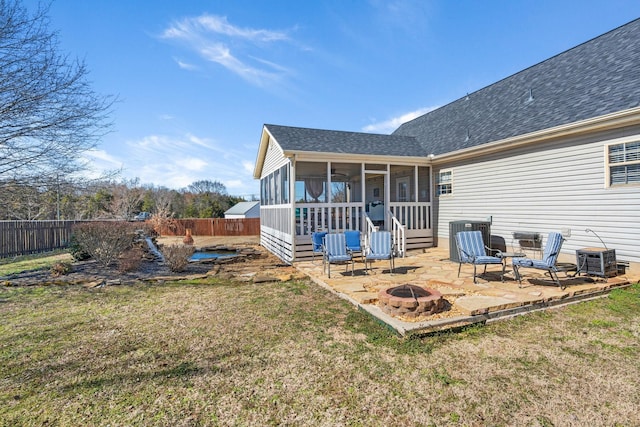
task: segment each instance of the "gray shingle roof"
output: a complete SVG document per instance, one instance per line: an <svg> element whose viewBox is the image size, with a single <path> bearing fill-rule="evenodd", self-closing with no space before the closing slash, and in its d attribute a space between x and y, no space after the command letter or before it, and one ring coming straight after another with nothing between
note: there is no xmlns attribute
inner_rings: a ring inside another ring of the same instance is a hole
<svg viewBox="0 0 640 427"><path fill-rule="evenodd" d="M241 215L245 214L261 202L257 201L252 201L250 202L239 202L224 212L224 214L231 215Z"/></svg>
<svg viewBox="0 0 640 427"><path fill-rule="evenodd" d="M373 155L404 156L424 156L428 154L415 138L399 135L387 135L316 129L265 124L265 126L284 151L301 151Z"/></svg>
<svg viewBox="0 0 640 427"><path fill-rule="evenodd" d="M551 58L400 126L392 135L414 136L420 141L427 153L440 154L599 116L640 106L640 18Z"/></svg>

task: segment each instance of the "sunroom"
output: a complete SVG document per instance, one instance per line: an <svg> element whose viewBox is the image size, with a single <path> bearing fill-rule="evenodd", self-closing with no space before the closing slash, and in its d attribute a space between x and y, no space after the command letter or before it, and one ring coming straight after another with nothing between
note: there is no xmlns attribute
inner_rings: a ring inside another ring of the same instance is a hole
<svg viewBox="0 0 640 427"><path fill-rule="evenodd" d="M375 229L391 230L397 254L402 256L407 249L433 246L431 169L426 156L415 155L416 148L412 140L384 135L328 131L265 125L254 176L261 179L261 244L285 261L289 262L312 257L311 235L316 231L339 232L346 230L360 230L365 242L368 235ZM394 147L394 143L408 143L408 147ZM291 135L297 137L296 143L291 143ZM296 145L305 142L305 150ZM327 151L333 146L335 151ZM381 151L390 153L385 156Z"/></svg>

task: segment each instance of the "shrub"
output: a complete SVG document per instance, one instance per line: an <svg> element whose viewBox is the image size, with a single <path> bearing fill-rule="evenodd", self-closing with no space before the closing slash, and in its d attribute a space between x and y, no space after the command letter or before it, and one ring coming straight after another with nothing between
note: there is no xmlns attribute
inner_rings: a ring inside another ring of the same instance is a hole
<svg viewBox="0 0 640 427"><path fill-rule="evenodd" d="M89 222L76 225L73 230L73 236L82 250L91 255L92 258L105 267L110 265L116 261L126 250L131 248L135 237L135 231L138 227L136 223L120 222Z"/></svg>
<svg viewBox="0 0 640 427"><path fill-rule="evenodd" d="M122 273L137 271L141 265L143 254L143 250L139 247L132 247L123 253L118 260L118 270Z"/></svg>
<svg viewBox="0 0 640 427"><path fill-rule="evenodd" d="M69 262L57 262L50 267L50 271L51 275L56 277L68 274L72 271L72 264Z"/></svg>
<svg viewBox="0 0 640 427"><path fill-rule="evenodd" d="M83 261L91 258L91 255L84 250L78 242L74 233L70 239L68 245L69 251L73 258L77 261Z"/></svg>
<svg viewBox="0 0 640 427"><path fill-rule="evenodd" d="M176 272L180 272L184 270L188 263L190 258L193 254L195 250L193 246L181 245L169 245L162 248L162 252L166 263L171 271Z"/></svg>

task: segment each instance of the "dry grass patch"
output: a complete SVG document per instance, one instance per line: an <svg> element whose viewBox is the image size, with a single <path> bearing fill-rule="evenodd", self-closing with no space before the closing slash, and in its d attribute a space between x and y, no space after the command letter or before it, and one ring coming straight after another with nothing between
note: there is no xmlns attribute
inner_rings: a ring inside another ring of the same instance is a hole
<svg viewBox="0 0 640 427"><path fill-rule="evenodd" d="M0 425L385 425L640 425L638 389L640 345L640 286L614 292L610 298L460 331L407 340L398 338L347 303L306 281L254 285L210 280L202 283L108 287L101 290L72 287L0 288Z"/></svg>

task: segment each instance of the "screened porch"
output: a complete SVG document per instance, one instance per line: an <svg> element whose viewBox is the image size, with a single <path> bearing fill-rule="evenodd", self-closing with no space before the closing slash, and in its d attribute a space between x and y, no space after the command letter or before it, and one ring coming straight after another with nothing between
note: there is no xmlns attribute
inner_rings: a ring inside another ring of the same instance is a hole
<svg viewBox="0 0 640 427"><path fill-rule="evenodd" d="M311 256L311 236L314 231L340 232L346 230L359 230L366 236L373 228L393 231L396 241L396 247L402 250L433 246L430 168L426 166L377 163L357 163L322 161L299 161L288 163L261 180L261 208L262 227L279 241L290 241L292 260Z"/></svg>

